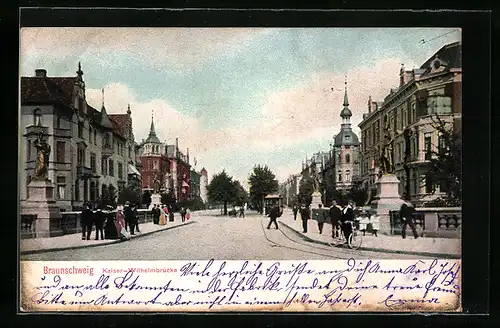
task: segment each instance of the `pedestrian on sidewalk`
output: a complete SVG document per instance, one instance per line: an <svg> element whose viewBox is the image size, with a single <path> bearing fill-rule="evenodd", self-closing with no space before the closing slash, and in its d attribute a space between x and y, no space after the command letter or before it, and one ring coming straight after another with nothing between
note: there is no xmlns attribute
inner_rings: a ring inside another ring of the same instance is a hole
<svg viewBox="0 0 500 328"><path fill-rule="evenodd" d="M340 221L342 212L342 208L338 205L336 200L333 200L332 205L330 208L329 213L330 220L332 225L332 239L339 238L340 232Z"/></svg>
<svg viewBox="0 0 500 328"><path fill-rule="evenodd" d="M124 206L123 211L125 219L125 228L128 232L130 230L131 214L130 202L128 201L126 201Z"/></svg>
<svg viewBox="0 0 500 328"><path fill-rule="evenodd" d="M181 207L180 213L181 217L181 222L185 222L186 215L186 211L184 207Z"/></svg>
<svg viewBox="0 0 500 328"><path fill-rule="evenodd" d="M292 209L294 217L294 220L298 219L297 218L298 208L296 204L294 204Z"/></svg>
<svg viewBox="0 0 500 328"><path fill-rule="evenodd" d="M90 203L84 203L84 208L80 215L80 224L82 231L82 240L89 240L90 238L90 232L92 231L92 227L93 213L90 207ZM88 239L87 236L87 231L89 231L88 235Z"/></svg>
<svg viewBox="0 0 500 328"><path fill-rule="evenodd" d="M99 235L101 236L101 240L104 240L104 225L106 218L105 219L105 214L102 210L102 206L100 204L97 208L96 212L94 214L94 222L96 230L96 233L95 240L99 240Z"/></svg>
<svg viewBox="0 0 500 328"><path fill-rule="evenodd" d="M189 208L187 208L186 211L186 220L190 220L190 218L191 212Z"/></svg>
<svg viewBox="0 0 500 328"><path fill-rule="evenodd" d="M377 237L378 237L378 233L379 227L380 218L377 213L376 210L372 210L369 212L370 216L369 221L371 225L372 233Z"/></svg>
<svg viewBox="0 0 500 328"><path fill-rule="evenodd" d="M153 220L153 224L158 225L156 224L160 224L159 223L161 212L160 208L158 204L155 204L152 210Z"/></svg>
<svg viewBox="0 0 500 328"><path fill-rule="evenodd" d="M106 239L110 239L114 240L119 238L119 232L116 227L116 215L114 212L115 209L111 207L105 212L103 212L105 216L104 233L105 240Z"/></svg>
<svg viewBox="0 0 500 328"><path fill-rule="evenodd" d="M327 220L326 213L323 209L322 206L322 204L318 204L318 209L316 212L316 218L318 225L319 234L322 234L323 229L325 221Z"/></svg>
<svg viewBox="0 0 500 328"><path fill-rule="evenodd" d="M241 218L245 218L245 207L241 206L240 208L240 212L239 217Z"/></svg>
<svg viewBox="0 0 500 328"><path fill-rule="evenodd" d="M270 219L267 229L270 229L272 223L274 223L276 229L278 229L277 218L281 216L281 213L278 206L273 206L270 210L267 215Z"/></svg>
<svg viewBox="0 0 500 328"><path fill-rule="evenodd" d="M366 231L370 222L370 216L367 210L363 209L361 209L359 213L359 231L360 229L363 233L363 237L364 235L365 237Z"/></svg>
<svg viewBox="0 0 500 328"><path fill-rule="evenodd" d="M173 222L174 220L174 211L173 206L170 205L168 208L169 218L169 222Z"/></svg>
<svg viewBox="0 0 500 328"><path fill-rule="evenodd" d="M401 234L403 239L407 238L406 237L406 229L409 224L415 239L419 238L418 237L418 234L415 227L413 220L413 215L415 211L415 208L406 195L405 195L403 199L404 201L400 208L399 215L403 223L402 228Z"/></svg>
<svg viewBox="0 0 500 328"><path fill-rule="evenodd" d="M132 206L132 217L133 223L135 226L135 230L139 233L140 233L139 226L139 222L137 206L138 205L134 204Z"/></svg>
<svg viewBox="0 0 500 328"><path fill-rule="evenodd" d="M310 206L308 205L303 205L302 204L300 213L302 222L303 229L303 233L307 233L308 224L308 220L311 219L311 213Z"/></svg>

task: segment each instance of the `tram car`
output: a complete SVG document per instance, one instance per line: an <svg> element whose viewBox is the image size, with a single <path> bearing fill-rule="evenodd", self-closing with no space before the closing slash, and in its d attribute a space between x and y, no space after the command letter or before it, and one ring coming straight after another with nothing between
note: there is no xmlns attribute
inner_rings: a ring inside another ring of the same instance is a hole
<svg viewBox="0 0 500 328"><path fill-rule="evenodd" d="M277 206L281 209L283 202L283 197L279 195L275 194L271 194L264 197L264 210L265 210L264 214L267 215L272 207Z"/></svg>

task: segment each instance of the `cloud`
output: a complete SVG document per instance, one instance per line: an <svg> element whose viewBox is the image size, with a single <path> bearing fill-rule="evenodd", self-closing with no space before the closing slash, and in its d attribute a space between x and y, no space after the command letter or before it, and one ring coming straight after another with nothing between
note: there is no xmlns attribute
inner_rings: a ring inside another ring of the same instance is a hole
<svg viewBox="0 0 500 328"><path fill-rule="evenodd" d="M311 76L294 89L269 93L266 97L265 105L260 109L261 119L252 121L242 126L211 130L205 129L202 119L179 112L169 104L168 99L156 99L143 103L137 101L137 95L125 85L117 83L106 85L105 90L105 103L108 113L125 113L129 102L131 106L135 139L139 141L148 136L153 110L156 131L160 140L173 144L177 136L182 150L190 149L190 158L197 157L198 169L204 166L211 175L226 169L228 173L246 184L247 177L254 165L256 159L265 160L271 154L283 154L272 158L282 158L282 163L267 163L280 180L300 170L301 161L304 157L304 152L310 156L316 151L329 149L304 149L304 141L315 141L319 144L327 145L340 128L341 120L340 115L344 94L344 76L329 72L323 72ZM362 67L348 72L348 88L349 106L353 114L351 121L355 130L363 115L367 110L367 102L370 95L374 101L382 101L391 87L398 86L400 61L396 59L386 59L371 67ZM87 100L93 107L100 108L102 100L101 90L87 89ZM248 156L242 156L246 153L252 154Z"/></svg>
<svg viewBox="0 0 500 328"><path fill-rule="evenodd" d="M97 58L103 54L126 54L135 58L151 68L160 65L179 70L195 69L198 65L211 58L215 58L222 54L230 56L237 55L240 50L248 45L253 38L271 32L271 29L257 28L119 28L83 28L79 27L55 28L22 28L20 41L21 57L37 56L41 54L45 57L59 58L64 57L90 57Z"/></svg>

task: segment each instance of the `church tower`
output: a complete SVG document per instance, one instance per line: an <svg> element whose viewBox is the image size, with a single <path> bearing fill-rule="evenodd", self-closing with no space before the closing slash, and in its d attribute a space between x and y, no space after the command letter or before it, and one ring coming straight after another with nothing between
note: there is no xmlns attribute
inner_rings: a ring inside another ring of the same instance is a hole
<svg viewBox="0 0 500 328"><path fill-rule="evenodd" d="M358 166L359 164L360 144L357 135L353 132L350 120L352 116L352 113L349 107L347 88L347 77L345 83L345 88L343 106L340 115L342 120L340 131L335 137L333 146L334 148L335 163L334 168L335 179L334 179L337 190L347 190L352 186L353 180L358 174L359 170Z"/></svg>

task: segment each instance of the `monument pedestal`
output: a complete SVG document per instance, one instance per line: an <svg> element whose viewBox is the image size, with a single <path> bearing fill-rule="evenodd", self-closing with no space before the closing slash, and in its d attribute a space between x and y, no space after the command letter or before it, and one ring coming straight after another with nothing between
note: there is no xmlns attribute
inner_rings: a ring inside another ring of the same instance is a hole
<svg viewBox="0 0 500 328"><path fill-rule="evenodd" d="M371 204L372 209L376 210L380 220L380 228L379 232L383 234L391 234L391 228L389 212L392 211L399 210L402 203L404 203L399 194L399 188L400 180L393 174L385 174L376 182L377 190L377 195L374 199Z"/></svg>
<svg viewBox="0 0 500 328"><path fill-rule="evenodd" d="M21 215L36 215L35 226L36 238L44 238L56 236L64 234L61 228L61 221L62 216L59 207L55 205L56 202L54 198L54 187L49 179L45 180L32 180L28 186L29 194L28 198L21 207ZM51 221L57 221L51 226Z"/></svg>
<svg viewBox="0 0 500 328"><path fill-rule="evenodd" d="M322 194L319 192L313 192L312 197L311 205L311 209L318 208L318 205L321 204L323 208L322 199Z"/></svg>
<svg viewBox="0 0 500 328"><path fill-rule="evenodd" d="M150 209L151 209L156 205L161 205L161 195L159 194L154 194L151 196L151 200L152 200L150 205Z"/></svg>

